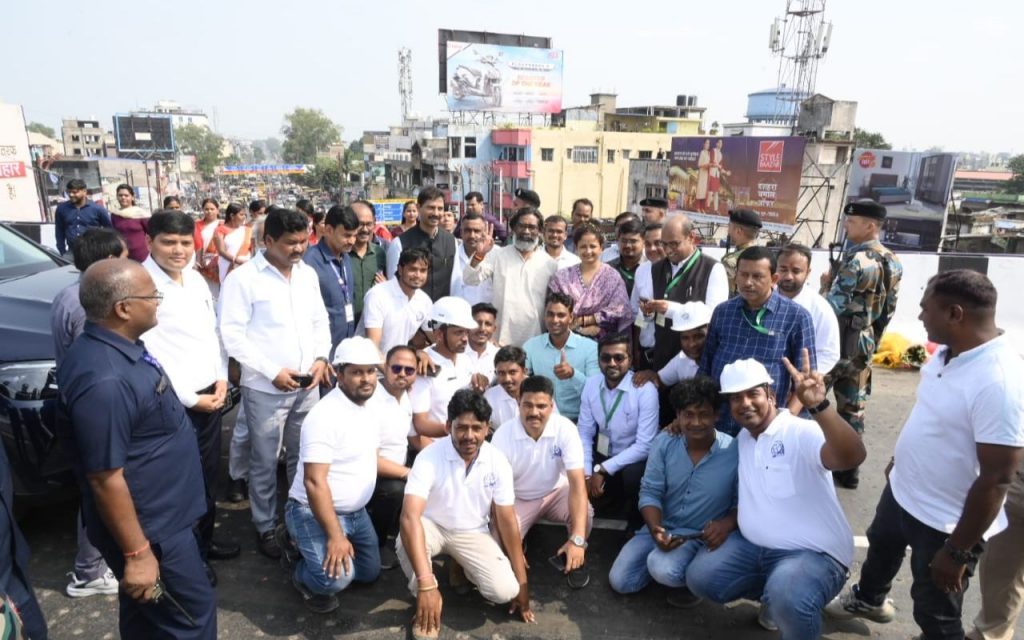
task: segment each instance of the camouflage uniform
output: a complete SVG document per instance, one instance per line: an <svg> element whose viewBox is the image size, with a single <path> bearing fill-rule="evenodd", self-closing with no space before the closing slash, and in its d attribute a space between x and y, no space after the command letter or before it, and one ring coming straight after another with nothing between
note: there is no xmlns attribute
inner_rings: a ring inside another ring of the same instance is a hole
<svg viewBox="0 0 1024 640"><path fill-rule="evenodd" d="M737 288L735 282L738 264L739 255L746 249L757 244L754 242L750 242L743 245L739 245L732 251L724 255L720 262L725 268L728 280L729 292L729 298L734 297L737 293Z"/></svg>
<svg viewBox="0 0 1024 640"><path fill-rule="evenodd" d="M887 325L895 312L902 267L895 255L878 241L874 239L850 247L844 256L830 288L821 290L838 317L840 325L841 358L826 380L833 385L838 413L859 433L863 433L865 404L871 390L871 360L881 336L876 336L874 327ZM883 266L883 260L888 267L889 274Z"/></svg>

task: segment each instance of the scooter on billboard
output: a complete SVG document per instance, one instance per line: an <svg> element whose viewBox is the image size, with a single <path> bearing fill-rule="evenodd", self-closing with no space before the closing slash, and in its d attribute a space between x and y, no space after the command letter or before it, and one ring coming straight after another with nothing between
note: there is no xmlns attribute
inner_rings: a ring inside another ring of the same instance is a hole
<svg viewBox="0 0 1024 640"><path fill-rule="evenodd" d="M451 77L451 93L456 99L461 100L468 96L481 97L493 107L500 107L502 102L501 85L501 73L497 66L498 60L495 56L486 56L478 60L484 67L476 68L465 65L459 65Z"/></svg>

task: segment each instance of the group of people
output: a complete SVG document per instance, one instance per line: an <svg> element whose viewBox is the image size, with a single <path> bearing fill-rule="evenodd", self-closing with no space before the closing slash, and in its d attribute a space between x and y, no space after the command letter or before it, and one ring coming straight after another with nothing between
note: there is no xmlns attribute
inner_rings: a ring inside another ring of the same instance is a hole
<svg viewBox="0 0 1024 640"><path fill-rule="evenodd" d="M414 638L438 637L443 602L433 558L445 554L449 585L458 593L472 587L526 621L533 619L524 537L540 519L564 524L566 537L551 558L573 589L589 584L587 553L594 512L624 519L628 526L607 581L616 593L636 593L653 581L670 587L669 604L682 607L747 598L760 603L759 623L789 639L818 638L822 613L887 622L895 615L886 595L910 545L915 619L927 639L964 637L960 616L963 591L987 539L1007 527L1002 502L1024 452L1024 378L1020 359L994 325L996 292L984 274L959 270L937 274L923 293L921 320L940 349L924 369L917 402L904 427L868 539L871 545L858 583L842 594L854 558L853 535L834 487L858 487L872 354L895 309L902 266L877 238L887 211L872 201L853 202L843 210L847 250L815 289L807 285L813 253L794 243L775 250L756 245L761 220L754 210L730 212L732 251L719 262L702 250L695 224L654 197L616 219L613 243L591 222L593 204L577 199L569 219L541 214L538 194L520 189L507 228L484 211L481 195L449 231L445 193L427 186L394 232L380 226L368 201L334 206L323 216L273 206L246 222L244 207L204 201L201 222L172 209L147 218L145 260L131 260L128 245L109 229L85 229L71 245L82 279L53 304L60 403L83 494L78 559L68 592L119 593L122 636L216 637L216 574L209 561L237 556L239 546L214 539L222 410L232 383L242 391L229 449L230 501L248 499L259 552L286 566L295 589L310 611L330 613L351 582L373 583L383 570L401 566L415 601ZM980 639L1000 615L1011 630L1020 605L1018 600L975 622ZM285 459L286 503L278 504L278 460ZM1020 558L1015 571L983 570L1020 587Z"/></svg>

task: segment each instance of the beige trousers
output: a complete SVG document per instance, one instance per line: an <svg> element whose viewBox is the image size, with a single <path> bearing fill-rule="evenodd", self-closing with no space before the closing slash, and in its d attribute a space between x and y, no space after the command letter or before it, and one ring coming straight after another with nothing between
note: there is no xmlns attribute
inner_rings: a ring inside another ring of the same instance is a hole
<svg viewBox="0 0 1024 640"><path fill-rule="evenodd" d="M966 636L971 640L1009 640L1013 638L1015 626L1024 604L1024 471L1018 471L1014 481L1008 490L1005 509L1009 524L1006 529L989 540L979 562L980 577L979 581L983 605L974 621L974 628Z"/></svg>

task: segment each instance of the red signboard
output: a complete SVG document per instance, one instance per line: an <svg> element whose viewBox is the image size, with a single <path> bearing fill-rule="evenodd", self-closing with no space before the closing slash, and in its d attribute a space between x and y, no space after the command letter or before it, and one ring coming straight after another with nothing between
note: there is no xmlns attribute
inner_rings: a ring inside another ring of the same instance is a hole
<svg viewBox="0 0 1024 640"><path fill-rule="evenodd" d="M761 141L759 145L758 166L758 172L781 173L783 168L783 155L785 142L782 140L773 140L769 141Z"/></svg>
<svg viewBox="0 0 1024 640"><path fill-rule="evenodd" d="M26 177L26 167L24 162L18 161L10 161L6 162L0 162L0 178L11 178Z"/></svg>

